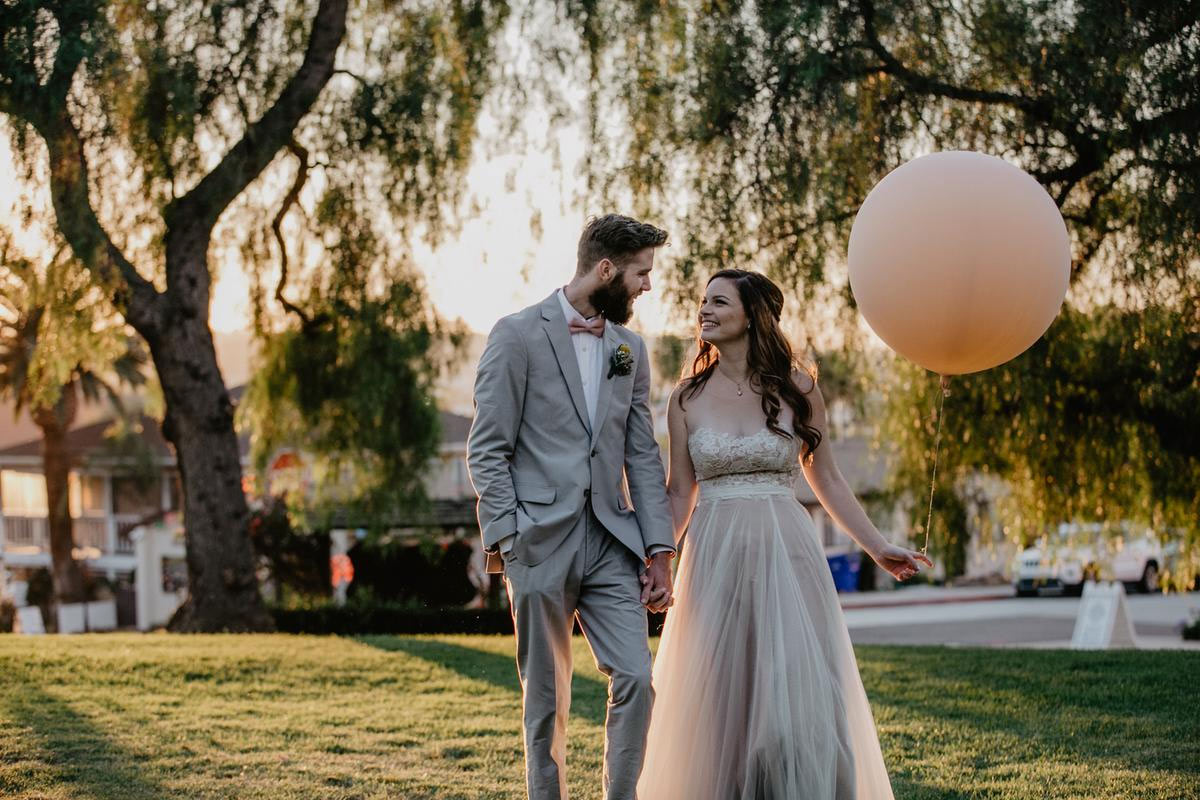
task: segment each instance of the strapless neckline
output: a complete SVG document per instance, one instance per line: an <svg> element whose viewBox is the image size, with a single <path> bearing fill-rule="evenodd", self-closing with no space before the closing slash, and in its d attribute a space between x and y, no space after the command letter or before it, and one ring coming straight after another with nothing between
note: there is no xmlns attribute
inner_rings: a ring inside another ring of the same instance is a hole
<svg viewBox="0 0 1200 800"><path fill-rule="evenodd" d="M699 426L694 430L688 433L689 440L700 433L705 432L730 439L739 440L748 440L757 438L764 434L776 435L768 428L764 427L751 434L736 434L714 428L710 426Z"/></svg>
<svg viewBox="0 0 1200 800"><path fill-rule="evenodd" d="M688 435L687 444L702 500L728 497L758 495L764 493L791 495L794 484L799 445L796 439L778 435L765 426L752 434L739 434L723 431L706 425L698 427Z"/></svg>

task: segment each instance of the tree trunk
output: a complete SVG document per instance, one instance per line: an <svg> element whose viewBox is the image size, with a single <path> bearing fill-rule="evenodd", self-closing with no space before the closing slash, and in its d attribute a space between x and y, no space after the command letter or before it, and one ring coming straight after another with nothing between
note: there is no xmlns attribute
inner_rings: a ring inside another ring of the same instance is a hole
<svg viewBox="0 0 1200 800"><path fill-rule="evenodd" d="M169 626L180 631L254 631L274 628L259 595L248 531L248 512L241 484L241 469L230 401L217 365L208 319L210 301L207 256L212 228L223 211L253 182L287 143L334 72L335 56L345 32L348 0L319 0L302 62L275 101L199 183L164 208L167 289L161 292L137 270L104 231L92 206L83 138L75 125L67 95L78 67L91 49L79 43L91 35L87 29L98 13L56 13L60 42L48 82L35 96L16 92L36 77L16 87L0 80L0 113L18 113L43 137L49 153L51 198L59 228L77 257L113 294L114 304L149 344L168 410L162 432L175 448L182 480L190 595Z"/></svg>
<svg viewBox="0 0 1200 800"><path fill-rule="evenodd" d="M248 529L249 513L242 487L239 449L233 423L233 408L217 365L214 344L205 319L185 316L149 341L167 405L163 433L175 448L181 477L189 585L187 602L173 616L168 628L182 632L248 632L273 630L273 622L260 597Z"/></svg>
<svg viewBox="0 0 1200 800"><path fill-rule="evenodd" d="M72 383L63 387L58 403L52 408L36 408L32 415L43 434L43 467L46 489L49 534L54 592L57 603L74 603L84 601L84 586L82 570L73 557L73 525L69 503L69 487L70 459L65 447L65 437L73 422L77 411L76 385Z"/></svg>

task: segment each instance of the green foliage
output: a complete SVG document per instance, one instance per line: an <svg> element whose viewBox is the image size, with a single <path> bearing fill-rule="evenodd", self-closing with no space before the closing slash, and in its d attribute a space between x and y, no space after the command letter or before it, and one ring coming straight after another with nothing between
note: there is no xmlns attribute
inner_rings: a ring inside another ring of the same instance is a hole
<svg viewBox="0 0 1200 800"><path fill-rule="evenodd" d="M667 387L671 387L681 376L691 344L691 340L684 337L666 334L659 336L655 344L654 357L660 380Z"/></svg>
<svg viewBox="0 0 1200 800"><path fill-rule="evenodd" d="M265 332L261 366L253 378L239 411L241 424L252 433L253 460L261 473L278 450L298 449L311 472L312 486L295 488L287 498L295 513L303 514L302 524L320 524L335 510L349 510L377 520L401 508L424 502L422 474L439 443L438 413L433 398L434 382L444 362L462 341L461 331L438 320L429 308L420 282L403 263L396 264L366 218L347 217L346 196L331 190L319 209L318 220L329 227L330 255L339 266L294 309L297 322L277 333Z"/></svg>
<svg viewBox="0 0 1200 800"><path fill-rule="evenodd" d="M252 508L249 529L250 538L256 554L268 565L275 590L274 601L277 605L283 600L285 591L291 596L328 596L330 585L330 538L327 532L308 533L296 530L291 523L286 504L273 498L266 498L257 508Z"/></svg>
<svg viewBox="0 0 1200 800"><path fill-rule="evenodd" d="M958 491L940 493L935 518L950 517L965 525L965 518L952 507L979 491L977 474L999 475L1009 482L998 507L1010 538L1025 544L1063 521L1142 521L1163 538L1185 536L1194 547L1186 552L1173 579L1182 588L1200 568L1195 547L1200 511L1200 429L1195 422L1200 403L1200 333L1167 309L1153 307L1141 313L1105 306L1084 314L1068 307L1029 352L993 370L954 378L944 407L938 483ZM896 361L896 380L887 395L880 436L896 444L895 489L903 496L920 499L913 512L922 531L931 470L939 389L937 379L915 366ZM934 528L933 540L948 543L951 539Z"/></svg>
<svg viewBox="0 0 1200 800"><path fill-rule="evenodd" d="M15 411L55 408L65 392L79 392L90 402L106 396L119 407L115 386L120 382L136 387L146 382L142 372L147 358L143 345L119 319L104 294L78 262L60 251L53 264L39 266L21 255L6 240L0 248L0 392L0 397L10 397Z"/></svg>
<svg viewBox="0 0 1200 800"><path fill-rule="evenodd" d="M52 619L50 612L54 602L54 588L52 575L46 567L38 567L31 572L27 580L27 586L26 601L28 605L40 607L46 621Z"/></svg>
<svg viewBox="0 0 1200 800"><path fill-rule="evenodd" d="M1200 519L1195 511L1200 452L1190 432L1200 430L1196 337L1200 331L1200 62L1200 6L1193 2L1136 4L1107 0L1000 3L984 0L712 3L683 0L671 3L589 3L582 42L592 50L593 120L630 119L629 128L594 125L598 155L589 162L598 195L637 199L643 213L674 218L682 247L669 279L683 304L707 273L730 266L759 268L798 292L806 306L800 316L810 339L834 322L849 349L865 344L841 257L857 207L883 175L913 157L933 150L968 149L988 152L1021 166L1041 182L1064 214L1073 242L1072 287L1063 317L1036 351L1006 368L957 381L948 408L943 485L956 488L938 517L948 529L933 534L943 557L955 561L980 471L1006 481L1013 491L1009 529L1013 537L1052 519L1137 519L1187 539L1186 570L1200 567ZM894 489L916 509L928 498L929 465L933 385L904 364L876 373L888 403L886 440L902 457Z"/></svg>
<svg viewBox="0 0 1200 800"><path fill-rule="evenodd" d="M26 166L25 183L35 186L44 179L38 168L46 153L29 134L52 135L40 99L54 94L60 81L77 81L71 111L83 141L97 217L115 244L161 288L165 285L166 238L178 200L211 173L215 157L225 153L270 109L301 63L317 4L264 0L174 0L166 3L84 0L48 5L23 1L0 4L0 118L15 135L15 150ZM508 17L507 3L478 0L400 5L376 0L358 0L348 10L348 34L338 54L338 71L293 133L306 152L314 180L338 185L352 200L345 211L378 219L399 238L411 233L437 240L458 197L458 181L470 160L478 115L495 78L494 39ZM266 171L268 190L244 193L234 204L237 214L216 231L224 256L241 258L252 273L267 266L274 247L268 223L280 206L279 175L290 168L282 158ZM79 71L59 76L51 67L77 65ZM288 229L293 247L305 237Z"/></svg>

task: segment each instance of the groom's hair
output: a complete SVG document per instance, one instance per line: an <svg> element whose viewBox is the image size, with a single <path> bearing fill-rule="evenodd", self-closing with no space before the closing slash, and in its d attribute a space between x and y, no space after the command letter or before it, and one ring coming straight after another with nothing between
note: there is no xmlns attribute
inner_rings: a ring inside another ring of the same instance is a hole
<svg viewBox="0 0 1200 800"><path fill-rule="evenodd" d="M600 261L606 258L618 267L622 267L644 248L663 246L669 234L664 230L622 215L610 214L603 216L590 218L584 228L579 241L577 255L577 275L586 274Z"/></svg>

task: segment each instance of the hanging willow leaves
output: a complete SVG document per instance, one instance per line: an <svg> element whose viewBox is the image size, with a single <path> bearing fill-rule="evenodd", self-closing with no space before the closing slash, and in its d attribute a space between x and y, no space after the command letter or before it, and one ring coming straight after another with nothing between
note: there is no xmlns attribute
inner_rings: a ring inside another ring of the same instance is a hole
<svg viewBox="0 0 1200 800"><path fill-rule="evenodd" d="M1004 520L1013 541L1065 520L1135 521L1186 544L1178 575L1182 584L1200 568L1200 449L1186 432L1200 428L1200 109L1200 3L1129 4L1112 0L1000 3L983 0L858 0L854 2L591 3L578 29L590 53L595 153L590 163L594 195L631 203L678 231L681 248L670 281L683 304L706 274L727 266L760 268L795 291L799 317L809 338L865 348L842 260L854 214L871 187L889 171L920 153L949 149L979 150L1003 157L1036 177L1061 208L1073 241L1072 286L1063 315L1038 346L1006 367L957 381L946 414L945 483L953 487L939 540L953 572L962 561L968 507L977 499L969 477L986 473L1012 488ZM897 496L908 498L915 527L923 526L933 432L928 422L937 381L897 362L870 376L886 401L881 439L898 459L892 482Z"/></svg>

